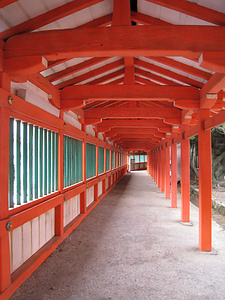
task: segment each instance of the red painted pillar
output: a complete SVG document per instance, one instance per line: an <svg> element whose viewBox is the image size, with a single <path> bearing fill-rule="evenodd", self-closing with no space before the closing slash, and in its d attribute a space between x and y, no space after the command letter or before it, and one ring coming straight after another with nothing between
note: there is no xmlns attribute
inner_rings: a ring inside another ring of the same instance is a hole
<svg viewBox="0 0 225 300"><path fill-rule="evenodd" d="M189 222L190 220L190 170L189 151L189 139L184 139L183 137L183 133L188 130L188 125L181 125L181 221L184 222Z"/></svg>
<svg viewBox="0 0 225 300"><path fill-rule="evenodd" d="M211 251L212 247L212 193L212 181L211 158L211 130L204 130L203 126L206 119L210 118L210 109L200 109L198 116L198 142L199 164L199 249L202 251Z"/></svg>
<svg viewBox="0 0 225 300"><path fill-rule="evenodd" d="M0 107L0 220L6 219L8 217L9 213L8 195L9 191L9 131L10 133L9 119L10 115L9 110L3 107ZM0 231L0 292L3 292L11 283L10 257L10 253L9 234L5 227L4 229ZM10 78L7 74L0 72L0 87L6 90L6 91L10 91L11 82Z"/></svg>
<svg viewBox="0 0 225 300"><path fill-rule="evenodd" d="M63 192L64 184L64 178L63 174L64 170L64 131L62 130L59 131L58 146L58 181L59 191L62 195ZM60 236L64 233L64 202L59 205L55 207L55 235ZM63 119L63 113L64 112L60 111L60 118Z"/></svg>
<svg viewBox="0 0 225 300"><path fill-rule="evenodd" d="M9 167L9 110L2 107L0 107L0 156L1 154L0 164L0 220L7 218L9 213L8 202L8 197ZM11 282L10 261L9 233L8 233L5 228L0 233L0 292L2 292L9 286Z"/></svg>
<svg viewBox="0 0 225 300"><path fill-rule="evenodd" d="M164 192L165 190L165 155L164 151L165 152L163 148L163 145L160 150L161 154L161 158L160 162L161 164L160 169L161 173L160 180L160 186L161 192Z"/></svg>
<svg viewBox="0 0 225 300"><path fill-rule="evenodd" d="M173 139L172 141L171 148L171 208L177 208L177 144L173 143Z"/></svg>
<svg viewBox="0 0 225 300"><path fill-rule="evenodd" d="M170 150L169 145L166 145L164 152L165 152L165 198L168 199L170 198Z"/></svg>
<svg viewBox="0 0 225 300"><path fill-rule="evenodd" d="M161 159L161 152L159 148L157 153L158 153L157 157L158 155L157 162L157 186L159 189L160 185L160 181L161 177L160 179L161 169L160 171L161 167L160 165Z"/></svg>

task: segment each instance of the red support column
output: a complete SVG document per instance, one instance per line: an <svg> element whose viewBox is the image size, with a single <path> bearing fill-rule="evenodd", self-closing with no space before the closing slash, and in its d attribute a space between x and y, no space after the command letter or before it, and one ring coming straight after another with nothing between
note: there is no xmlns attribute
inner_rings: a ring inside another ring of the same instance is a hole
<svg viewBox="0 0 225 300"><path fill-rule="evenodd" d="M0 107L0 155L1 159L0 160L0 220L7 218L9 213L8 204L8 194L9 172L9 112L6 108ZM9 286L11 282L10 261L9 233L4 229L0 234L0 292L2 292Z"/></svg>
<svg viewBox="0 0 225 300"><path fill-rule="evenodd" d="M170 198L170 150L169 145L166 145L164 152L165 152L165 198L168 199Z"/></svg>
<svg viewBox="0 0 225 300"><path fill-rule="evenodd" d="M161 159L161 153L160 149L158 149L157 162L157 187L160 188L160 187L161 182L160 184L161 175L160 177L161 171L161 165L160 167Z"/></svg>
<svg viewBox="0 0 225 300"><path fill-rule="evenodd" d="M212 193L212 187L211 152L211 130L204 130L203 126L204 120L210 118L210 109L200 109L198 116L198 142L199 164L199 249L202 251L211 251L212 247Z"/></svg>
<svg viewBox="0 0 225 300"><path fill-rule="evenodd" d="M83 159L82 163L83 177L83 181L85 185L86 183L86 137L85 137L82 144L82 154ZM87 213L86 212L86 190L80 194L80 212L83 214ZM85 133L86 131L86 125L82 125L82 129Z"/></svg>
<svg viewBox="0 0 225 300"><path fill-rule="evenodd" d="M172 141L171 148L171 208L177 208L177 144L173 143L173 139Z"/></svg>
<svg viewBox="0 0 225 300"><path fill-rule="evenodd" d="M183 137L183 133L188 130L188 125L181 125L181 176L181 221L184 222L189 222L190 220L190 171L189 152L189 139L184 139Z"/></svg>
<svg viewBox="0 0 225 300"><path fill-rule="evenodd" d="M161 158L160 163L161 163L160 170L161 174L160 175L160 186L161 192L164 192L165 190L165 159L164 150L162 146L160 150L161 154Z"/></svg>
<svg viewBox="0 0 225 300"><path fill-rule="evenodd" d="M7 218L9 214L8 194L9 188L9 128L10 130L9 123L10 125L9 117L10 117L8 109L0 107L0 220ZM10 257L10 253L9 234L7 230L3 229L0 233L0 292L3 292L11 283ZM10 77L4 73L0 72L0 87L6 90L6 91L10 91L10 87L11 83Z"/></svg>
<svg viewBox="0 0 225 300"><path fill-rule="evenodd" d="M58 143L58 183L59 191L62 195L63 191L64 185L63 179L64 181L63 171L64 173L64 144L63 146L64 140L64 134L63 130L60 130L59 134ZM64 205L62 202L61 204L55 207L55 235L60 236L64 233L64 223L63 225L64 217ZM63 118L63 112L60 112L60 118L64 119Z"/></svg>

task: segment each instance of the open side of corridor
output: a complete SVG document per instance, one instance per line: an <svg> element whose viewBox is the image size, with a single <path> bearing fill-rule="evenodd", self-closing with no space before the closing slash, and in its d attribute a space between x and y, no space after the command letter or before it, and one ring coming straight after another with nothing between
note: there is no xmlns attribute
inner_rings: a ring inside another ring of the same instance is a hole
<svg viewBox="0 0 225 300"><path fill-rule="evenodd" d="M84 220L63 242L50 256L25 282L10 299L141 299L224 299L225 249L225 233L219 225L213 222L213 243L214 247L212 252L201 252L198 248L198 209L191 204L191 218L192 226L186 226L180 222L180 199L178 195L178 208L170 208L170 200L165 198L146 171L137 171L125 175L122 179Z"/></svg>

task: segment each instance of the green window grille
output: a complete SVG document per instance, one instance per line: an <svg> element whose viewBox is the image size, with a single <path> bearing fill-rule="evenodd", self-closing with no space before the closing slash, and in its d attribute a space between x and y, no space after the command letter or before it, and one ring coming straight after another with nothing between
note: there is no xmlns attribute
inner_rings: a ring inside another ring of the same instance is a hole
<svg viewBox="0 0 225 300"><path fill-rule="evenodd" d="M147 155L145 155L145 162L147 162Z"/></svg>
<svg viewBox="0 0 225 300"><path fill-rule="evenodd" d="M122 166L122 153L120 153L120 166Z"/></svg>
<svg viewBox="0 0 225 300"><path fill-rule="evenodd" d="M111 168L113 171L114 167L114 151L111 151Z"/></svg>
<svg viewBox="0 0 225 300"><path fill-rule="evenodd" d="M119 157L120 153L117 153L117 165L119 168Z"/></svg>
<svg viewBox="0 0 225 300"><path fill-rule="evenodd" d="M109 164L110 154L110 150L108 149L106 149L106 171L109 171Z"/></svg>
<svg viewBox="0 0 225 300"><path fill-rule="evenodd" d="M144 163L145 161L145 156L144 155L140 155L140 163Z"/></svg>
<svg viewBox="0 0 225 300"><path fill-rule="evenodd" d="M98 151L98 174L100 174L104 173L104 148L99 146Z"/></svg>
<svg viewBox="0 0 225 300"><path fill-rule="evenodd" d="M115 152L115 168L117 168L118 167L117 162L117 152Z"/></svg>
<svg viewBox="0 0 225 300"><path fill-rule="evenodd" d="M12 118L10 118L9 154L9 207L13 208L42 197L58 190L58 133L23 121Z"/></svg>
<svg viewBox="0 0 225 300"><path fill-rule="evenodd" d="M135 155L135 163L139 163L139 155Z"/></svg>
<svg viewBox="0 0 225 300"><path fill-rule="evenodd" d="M64 187L67 187L82 181L83 177L82 170L82 141L75 139L71 137L67 136L64 135Z"/></svg>
<svg viewBox="0 0 225 300"><path fill-rule="evenodd" d="M86 178L88 179L93 177L96 176L96 146L92 144L88 143L86 143Z"/></svg>
<svg viewBox="0 0 225 300"><path fill-rule="evenodd" d="M130 159L134 159L134 155L130 155Z"/></svg>

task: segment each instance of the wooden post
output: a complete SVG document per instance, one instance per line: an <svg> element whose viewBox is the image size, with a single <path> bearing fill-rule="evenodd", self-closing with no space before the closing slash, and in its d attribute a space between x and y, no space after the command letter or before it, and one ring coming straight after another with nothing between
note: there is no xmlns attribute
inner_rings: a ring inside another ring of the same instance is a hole
<svg viewBox="0 0 225 300"><path fill-rule="evenodd" d="M177 208L177 144L175 143L173 143L173 139L172 138L171 149L171 208Z"/></svg>
<svg viewBox="0 0 225 300"><path fill-rule="evenodd" d="M9 188L9 137L10 121L10 117L9 110L0 106L0 220L7 218L9 214L8 194ZM0 292L3 292L11 283L10 257L9 234L5 228L0 234ZM0 73L0 87L10 92L10 86L11 82L9 77L5 73Z"/></svg>
<svg viewBox="0 0 225 300"><path fill-rule="evenodd" d="M204 120L210 119L210 109L200 109L198 115L198 142L199 164L199 249L202 251L211 251L212 247L212 193L212 182L211 149L211 130L204 130L203 125Z"/></svg>
<svg viewBox="0 0 225 300"><path fill-rule="evenodd" d="M160 163L161 164L160 167L160 188L161 192L164 192L165 190L165 159L163 147L161 147L160 152L161 152Z"/></svg>
<svg viewBox="0 0 225 300"><path fill-rule="evenodd" d="M189 152L189 139L184 139L184 132L188 130L188 125L181 125L181 221L184 222L189 222L190 220L190 171Z"/></svg>
<svg viewBox="0 0 225 300"><path fill-rule="evenodd" d="M158 149L157 162L157 187L160 188L160 182L161 176L160 178L161 170L161 164L160 166L161 160L161 153L160 149Z"/></svg>
<svg viewBox="0 0 225 300"><path fill-rule="evenodd" d="M168 199L170 198L170 149L168 145L167 144L164 151L165 153L165 198Z"/></svg>
<svg viewBox="0 0 225 300"><path fill-rule="evenodd" d="M58 146L58 187L59 191L62 195L63 192L64 184L64 131L62 130L59 131ZM64 233L64 203L61 204L55 207L55 235L60 236ZM60 118L63 119L63 113L61 110L60 114Z"/></svg>
<svg viewBox="0 0 225 300"><path fill-rule="evenodd" d="M82 144L82 154L83 159L82 163L83 177L83 181L85 185L86 183L86 135L85 137ZM80 194L80 212L83 214L87 213L86 212L86 188L85 191ZM86 131L86 125L82 125L82 129L85 133Z"/></svg>

